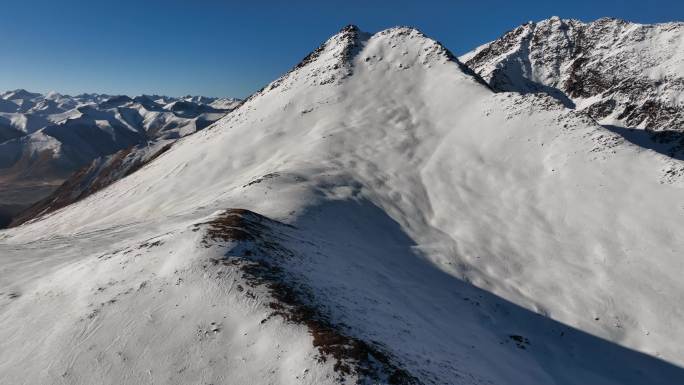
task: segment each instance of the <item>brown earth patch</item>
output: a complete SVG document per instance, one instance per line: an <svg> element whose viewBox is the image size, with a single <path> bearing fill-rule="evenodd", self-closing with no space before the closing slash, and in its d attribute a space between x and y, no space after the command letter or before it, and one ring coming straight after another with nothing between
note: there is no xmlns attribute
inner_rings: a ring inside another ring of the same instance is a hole
<svg viewBox="0 0 684 385"><path fill-rule="evenodd" d="M396 385L414 385L422 383L397 364L395 359L376 344L371 344L344 331L342 325L336 325L316 306L315 297L296 275L286 272L281 263L294 255L279 242L285 235L278 230L293 227L270 219L245 209L229 209L214 220L195 225L205 228L206 234L203 242L206 247L222 243L234 243L224 259L210 259L211 266L226 266L239 269L247 285L253 289L265 289L272 299L268 305L272 312L262 323L268 322L272 317L280 317L288 322L306 326L313 338L313 345L318 349L320 361L334 360L334 370L342 376L359 375L359 382L384 383ZM254 296L250 289L243 292Z"/></svg>

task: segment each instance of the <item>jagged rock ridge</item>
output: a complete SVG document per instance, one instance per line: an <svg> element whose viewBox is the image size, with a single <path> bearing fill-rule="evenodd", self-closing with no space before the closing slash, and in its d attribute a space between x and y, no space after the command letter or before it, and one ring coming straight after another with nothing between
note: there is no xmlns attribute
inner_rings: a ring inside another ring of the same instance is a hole
<svg viewBox="0 0 684 385"><path fill-rule="evenodd" d="M649 25L632 23L617 19L605 18L588 23L556 17L523 25L465 55L461 59L498 91L531 92L545 92L561 100L566 106L585 111L603 124L660 131L684 132L684 23L678 22Z"/></svg>

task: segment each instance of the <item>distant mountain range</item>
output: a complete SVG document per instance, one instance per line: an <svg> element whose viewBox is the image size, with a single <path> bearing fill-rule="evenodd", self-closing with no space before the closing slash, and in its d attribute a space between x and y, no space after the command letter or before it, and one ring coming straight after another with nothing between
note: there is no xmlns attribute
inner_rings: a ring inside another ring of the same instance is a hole
<svg viewBox="0 0 684 385"><path fill-rule="evenodd" d="M51 193L72 173L95 159L135 146L146 146L161 141L171 141L207 127L240 104L240 100L232 98L210 98L201 96L171 97L155 95L143 95L132 98L122 95L86 94L72 96L51 92L47 94L32 93L22 89L0 93L0 225L5 224L17 213Z"/></svg>

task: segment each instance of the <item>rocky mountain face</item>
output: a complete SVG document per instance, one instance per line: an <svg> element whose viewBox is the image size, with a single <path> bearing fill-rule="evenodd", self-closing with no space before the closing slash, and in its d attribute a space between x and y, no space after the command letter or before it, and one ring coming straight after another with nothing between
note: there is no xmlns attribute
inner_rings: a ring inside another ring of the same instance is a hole
<svg viewBox="0 0 684 385"><path fill-rule="evenodd" d="M239 100L226 98L222 99L190 96L175 98L152 95L144 95L136 97L89 94L70 96L52 92L44 95L23 90L15 90L0 93L0 225L8 223L12 217L25 208L50 194L72 173L97 158L113 154L118 151L135 147L149 147L150 142L174 140L206 127L239 105Z"/></svg>
<svg viewBox="0 0 684 385"><path fill-rule="evenodd" d="M617 19L605 18L588 23L554 17L550 19L523 25L461 57L462 61L486 80L496 91L533 92L544 92L558 99L568 107L587 112L602 124L624 129L644 129L658 133L658 139L679 139L684 131L684 22L649 25L632 23Z"/></svg>

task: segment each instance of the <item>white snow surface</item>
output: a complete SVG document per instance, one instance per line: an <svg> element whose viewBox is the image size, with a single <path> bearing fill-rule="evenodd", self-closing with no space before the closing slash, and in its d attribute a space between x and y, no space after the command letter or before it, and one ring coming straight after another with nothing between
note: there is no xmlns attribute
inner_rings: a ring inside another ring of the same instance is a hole
<svg viewBox="0 0 684 385"><path fill-rule="evenodd" d="M681 162L630 144L579 112L568 110L548 96L494 93L464 72L439 44L412 28L394 28L371 35L344 31L330 39L314 57L265 88L209 129L187 136L150 164L94 195L36 221L0 233L0 377L8 383L301 383L320 384L338 381L331 361L320 362L306 329L277 318L261 323L268 313L262 293L251 299L234 288L240 274L218 278L199 268L207 258L223 253L219 248L204 248L192 226L230 207L244 208L293 226L285 242L295 257L284 266L310 289L320 307L354 336L381 346L420 382L440 384L674 384L684 378L684 291L681 229L684 225L684 197ZM143 246L158 239L162 246Z"/></svg>

